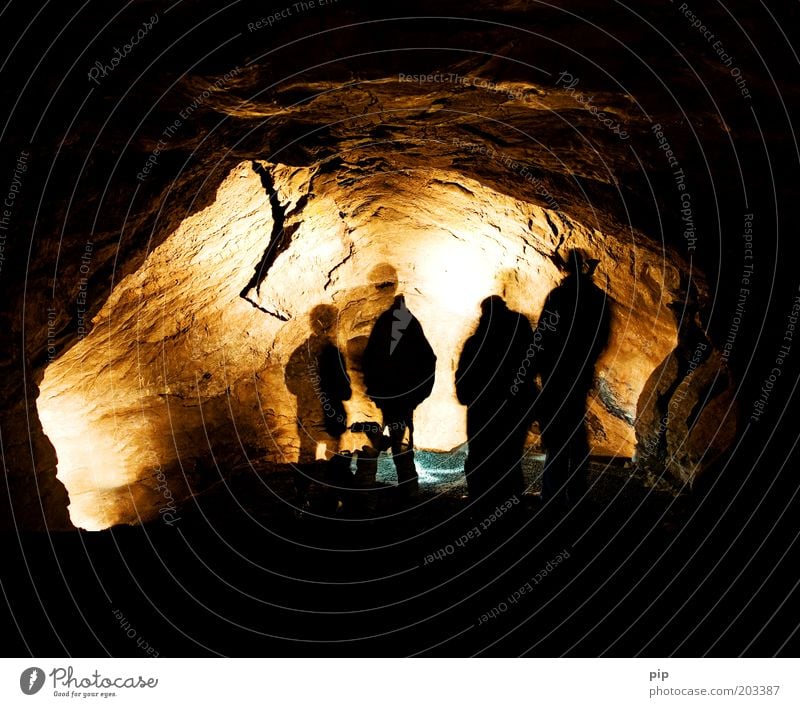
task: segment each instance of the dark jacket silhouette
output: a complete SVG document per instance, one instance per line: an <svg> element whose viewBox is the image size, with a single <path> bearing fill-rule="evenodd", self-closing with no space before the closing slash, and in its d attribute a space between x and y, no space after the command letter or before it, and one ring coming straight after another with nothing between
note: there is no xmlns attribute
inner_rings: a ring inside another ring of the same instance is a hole
<svg viewBox="0 0 800 707"><path fill-rule="evenodd" d="M434 384L436 357L424 334L421 324L405 305L403 295L398 295L391 307L382 313L377 319L364 352L362 366L367 394L384 414L394 417L409 414L430 395Z"/></svg>
<svg viewBox="0 0 800 707"><path fill-rule="evenodd" d="M367 394L382 413L381 430L388 427L389 441L403 494L413 495L418 487L418 476L414 462L413 449L413 413L417 406L430 395L434 384L436 357L425 336L421 325L406 306L403 295L397 295L392 306L380 315L376 321L363 354L362 368ZM408 430L408 443L403 442Z"/></svg>
<svg viewBox="0 0 800 707"><path fill-rule="evenodd" d="M473 499L491 504L522 493L524 488L521 460L531 419L531 408L536 393L531 368L533 351L531 326L525 315L509 310L503 299L493 295L482 303L482 314L475 332L464 345L456 374L456 391L459 401L467 407L467 431L469 450L465 470L469 492Z"/></svg>
<svg viewBox="0 0 800 707"><path fill-rule="evenodd" d="M329 435L339 438L347 430L347 417L343 401L350 399L352 393L349 377L347 373L344 357L339 349L328 341L324 346L318 357L319 379L319 384L322 394L321 399L327 401L328 405L323 404L324 420L324 426Z"/></svg>
<svg viewBox="0 0 800 707"><path fill-rule="evenodd" d="M536 415L541 428L546 457L543 479L543 497L548 500L563 491L561 498L572 505L585 493L586 472L589 450L585 422L588 395L593 384L595 363L608 342L610 314L606 293L594 284L592 277L595 261L584 261L579 251L570 251L567 264L568 274L559 286L551 291L545 301L537 330L538 344L535 368L541 377L542 389L536 403Z"/></svg>

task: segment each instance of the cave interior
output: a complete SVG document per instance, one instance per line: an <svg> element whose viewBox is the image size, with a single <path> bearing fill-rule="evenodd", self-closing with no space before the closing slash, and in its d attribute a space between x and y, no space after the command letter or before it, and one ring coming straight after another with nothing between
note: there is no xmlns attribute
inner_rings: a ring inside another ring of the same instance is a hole
<svg viewBox="0 0 800 707"><path fill-rule="evenodd" d="M0 286L5 301L2 430L6 489L0 520L42 559L28 570L31 581L58 568L63 579L25 602L66 601L64 625L93 627L66 640L41 611L40 649L130 652L98 605L118 595L167 652L325 651L332 635L348 650L408 651L494 650L485 636L452 643L466 611L482 615L479 593L500 575L507 588L567 548L579 558L543 596L535 634L493 623L502 650L572 651L695 648L674 622L649 643L649 600L669 576L672 607L691 594L694 568L717 556L718 536L752 517L736 505L797 490L777 474L785 410L794 390L776 387L768 406L757 407L792 293L789 263L778 256L777 233L792 230L795 181L773 178L797 166L798 153L783 109L764 110L771 96L797 100L796 61L777 43L762 57L763 44L737 44L737 60L748 67L746 89L686 26L686 18L644 1L638 11L583 2L525 3L511 1L485 6L439 1L435 15L422 3L326 3L265 25L252 5L218 12L210 3L137 2L72 23L68 6L47 9L45 31L64 30L44 54L27 38L18 51L42 59L36 92L12 76L2 90L15 98L6 131L18 142L13 161L25 173ZM538 505L544 452L540 424L534 420L525 439L526 520L512 528L499 522L453 561L438 556L478 523L463 481L468 422L454 385L459 354L476 327L485 298L497 294L535 328L574 248L591 260L611 318L607 343L595 363L584 419L591 456L587 508L570 519ZM420 493L411 503L399 498L390 454L381 455L369 513L343 514L337 506L300 515L294 476L342 450L358 450L367 438L348 429L337 441L303 423L303 410L321 403L303 358L325 309L325 334L341 352L353 392L344 403L348 423L381 416L365 388L362 356L375 320L401 292L436 354L435 386L413 415ZM757 9L735 2L736 15L721 7L703 9L722 34L740 37L742 21L757 40L766 22ZM140 48L100 71L110 46L156 16ZM624 608L647 619L623 632L614 622L615 596L635 584ZM594 594L585 615L574 612L588 590L570 582L586 568ZM718 576L694 600L710 604L727 580ZM661 558L659 571L648 574L648 552ZM613 579L592 563L623 567ZM63 588L76 586L82 601L67 600ZM408 621L391 611L408 601ZM789 381L792 358L779 365Z"/></svg>

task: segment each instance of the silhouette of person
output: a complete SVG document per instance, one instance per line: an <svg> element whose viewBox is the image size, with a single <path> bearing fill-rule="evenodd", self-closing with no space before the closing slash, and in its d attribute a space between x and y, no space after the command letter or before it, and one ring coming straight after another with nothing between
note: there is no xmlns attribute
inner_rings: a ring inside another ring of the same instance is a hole
<svg viewBox="0 0 800 707"><path fill-rule="evenodd" d="M411 495L418 490L418 475L414 464L413 441L413 413L417 406L430 395L434 384L436 357L424 334L421 324L406 306L404 295L400 294L395 297L392 305L379 316L372 330L363 354L362 369L367 394L382 414L382 429L388 429L391 450L398 476L398 484L406 495ZM404 444L406 430L409 436L408 444Z"/></svg>
<svg viewBox="0 0 800 707"><path fill-rule="evenodd" d="M492 295L481 302L481 314L476 330L463 347L456 373L456 392L459 402L467 406L468 457L464 466L469 495L472 499L488 506L522 494L525 489L521 463L525 441L531 421L531 410L535 395L535 386L531 372L533 332L528 319L523 315L510 309L500 296Z"/></svg>
<svg viewBox="0 0 800 707"><path fill-rule="evenodd" d="M300 507L307 506L307 499L310 482L316 475L312 470L316 468L318 447L322 442L325 446L325 456L333 455L328 466L337 468L350 465L347 457L338 458L341 436L347 428L347 416L343 401L350 399L352 391L343 356L333 340L338 313L331 305L318 305L311 312L309 318L312 333L291 355L285 370L285 382L289 391L297 398L297 427L300 445L295 483Z"/></svg>
<svg viewBox="0 0 800 707"><path fill-rule="evenodd" d="M535 334L535 370L541 377L541 391L535 403L536 416L539 421L546 455L543 476L542 496L545 501L556 497L567 505L575 504L586 492L586 468L589 450L585 420L588 395L593 383L595 362L608 342L610 314L606 293L594 284L592 276L598 261L585 259L579 249L571 249L564 265L567 274L562 283L552 290L546 298Z"/></svg>

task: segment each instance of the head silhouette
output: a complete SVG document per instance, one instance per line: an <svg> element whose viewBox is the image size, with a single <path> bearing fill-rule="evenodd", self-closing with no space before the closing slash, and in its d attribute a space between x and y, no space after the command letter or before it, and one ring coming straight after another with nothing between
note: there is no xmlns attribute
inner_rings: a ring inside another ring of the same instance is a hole
<svg viewBox="0 0 800 707"><path fill-rule="evenodd" d="M567 276L584 276L591 277L600 261L596 259L587 258L585 253L581 249L575 248L571 248L562 260L562 269L566 272Z"/></svg>
<svg viewBox="0 0 800 707"><path fill-rule="evenodd" d="M338 317L338 310L334 307L330 305L317 305L310 311L309 320L313 334L321 336L330 333L335 327Z"/></svg>
<svg viewBox="0 0 800 707"><path fill-rule="evenodd" d="M493 311L502 311L508 309L505 301L500 295L491 295L483 300L481 303L481 309L483 314L487 314Z"/></svg>
<svg viewBox="0 0 800 707"><path fill-rule="evenodd" d="M583 254L579 249L573 248L568 251L565 261L565 269L568 275L579 275L582 273L584 261Z"/></svg>
<svg viewBox="0 0 800 707"><path fill-rule="evenodd" d="M397 289L398 285L398 277L396 269L388 263L380 263L371 270L368 275L368 280L378 292L389 295L393 294Z"/></svg>

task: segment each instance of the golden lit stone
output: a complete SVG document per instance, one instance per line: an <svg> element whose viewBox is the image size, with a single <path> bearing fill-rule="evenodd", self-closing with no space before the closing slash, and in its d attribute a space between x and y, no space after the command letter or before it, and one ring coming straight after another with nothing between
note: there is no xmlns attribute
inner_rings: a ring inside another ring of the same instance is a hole
<svg viewBox="0 0 800 707"><path fill-rule="evenodd" d="M259 454L278 462L296 462L299 444L295 399L285 381L289 357L309 335L308 313L320 303L338 310L334 337L348 364L354 394L345 404L350 421L376 419L376 409L364 393L359 358L376 317L391 303L394 292L405 294L408 307L419 320L438 357L435 388L415 414L417 447L447 451L465 442L465 409L455 398L454 371L463 344L476 325L481 299L497 293L534 323L546 296L562 277L553 259L556 248L581 247L600 260L594 280L612 297L612 341L598 363L598 382L590 403L591 440L595 454L631 456L635 441L633 426L637 399L647 377L675 345L675 320L663 304L674 299L675 272L658 253L626 242L627 234L601 234L558 213L503 195L470 179L437 169L368 174L356 183L340 184L335 173L263 163L277 190L286 244L261 277L254 277L273 232L273 212L259 174L250 162L240 164L223 182L212 205L186 219L162 244L150 253L139 270L116 283L90 334L45 370L38 406L44 429L58 451L58 477L70 492L70 514L76 526L93 529L150 519L226 473L226 463L245 454ZM341 440L345 449L362 445L364 437L347 432Z"/></svg>

